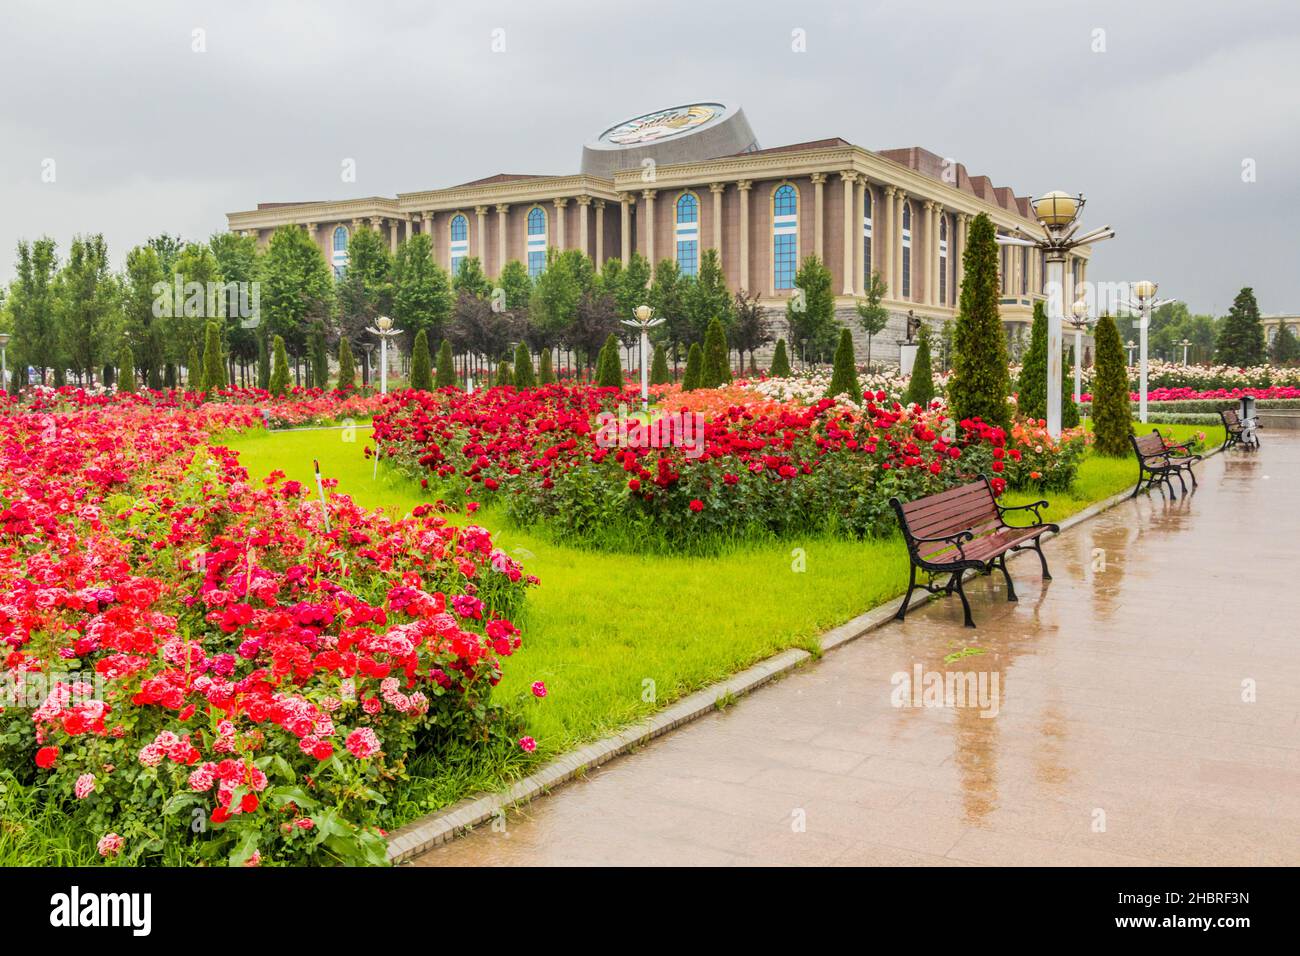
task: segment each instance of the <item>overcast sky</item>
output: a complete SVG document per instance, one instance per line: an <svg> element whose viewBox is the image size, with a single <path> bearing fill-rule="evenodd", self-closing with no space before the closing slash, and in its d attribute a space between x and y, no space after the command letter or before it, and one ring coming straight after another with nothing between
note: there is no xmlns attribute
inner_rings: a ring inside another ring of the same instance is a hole
<svg viewBox="0 0 1300 956"><path fill-rule="evenodd" d="M1115 226L1119 237L1097 248L1091 280L1151 278L1197 311L1225 312L1240 285L1253 285L1264 312L1300 312L1300 5L1293 0L1175 0L836 2L657 0L653 3L575 0L424 2L34 2L3 0L0 9L0 282L12 278L15 241L50 234L64 251L72 234L103 231L118 265L128 248L163 230L199 239L225 227L225 214L266 201L346 198L441 187L499 172L576 173L582 144L619 119L692 100L740 103L764 147L838 135L870 149L920 145L1026 195L1059 188L1087 194L1086 224ZM356 160L357 182L340 181L341 162ZM795 30L805 31L806 53L793 50ZM1253 161L1254 182L1242 181L1245 161ZM192 50L201 29L207 52ZM52 159L55 182L41 181Z"/></svg>

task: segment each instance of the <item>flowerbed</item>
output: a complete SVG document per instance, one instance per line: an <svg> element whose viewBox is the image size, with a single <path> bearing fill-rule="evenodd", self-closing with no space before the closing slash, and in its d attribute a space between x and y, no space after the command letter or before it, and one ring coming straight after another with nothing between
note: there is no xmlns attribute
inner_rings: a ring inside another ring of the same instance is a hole
<svg viewBox="0 0 1300 956"><path fill-rule="evenodd" d="M384 862L385 803L404 782L410 754L463 744L513 746L515 725L489 702L490 691L522 638L512 622L532 580L477 527L454 528L427 506L403 521L362 510L344 496L330 496L326 510L310 490L277 474L255 486L232 453L207 443L214 431L254 426L263 418L254 404L209 403L191 409L123 397L107 402L64 395L59 401L73 410L0 415L0 769L59 805L72 827L93 833L105 858L139 864L180 852L184 859L231 863Z"/></svg>
<svg viewBox="0 0 1300 956"><path fill-rule="evenodd" d="M865 401L860 409L821 399L805 406L770 401L708 409L699 435L684 443L672 441L675 427L695 427L674 414L646 428L633 422L613 440L596 418L624 397L619 391L553 385L531 390L499 388L470 395L451 390L395 395L374 420L379 453L454 500L501 501L509 517L524 525L543 524L560 538L611 549L708 550L727 538L788 536L825 530L857 537L893 532L890 496L909 500L988 473L1000 494L1004 486L1065 488L1073 478L1086 438L1077 430L1052 443L1040 425L1026 426L1010 436L977 420L952 423L940 407L924 410L884 404L883 393Z"/></svg>
<svg viewBox="0 0 1300 956"><path fill-rule="evenodd" d="M1268 386L1262 387L1199 389L1187 387L1168 388L1170 387L1148 388L1148 402L1159 402L1216 401L1223 402L1236 402L1242 397L1248 395L1260 400L1278 401L1289 400L1300 400L1300 388L1289 386ZM1080 396L1083 402L1092 402L1092 397L1089 392ZM1140 400L1140 392L1134 390L1131 394L1131 401Z"/></svg>

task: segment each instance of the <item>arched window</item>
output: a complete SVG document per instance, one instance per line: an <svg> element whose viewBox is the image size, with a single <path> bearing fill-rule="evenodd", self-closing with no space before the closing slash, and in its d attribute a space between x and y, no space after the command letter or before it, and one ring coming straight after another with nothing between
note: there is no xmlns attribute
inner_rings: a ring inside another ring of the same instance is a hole
<svg viewBox="0 0 1300 956"><path fill-rule="evenodd" d="M872 223L873 201L871 186L867 185L864 189L863 216L863 237L864 289L870 289L872 273Z"/></svg>
<svg viewBox="0 0 1300 956"><path fill-rule="evenodd" d="M450 269L453 276L457 273L462 260L467 257L469 248L468 233L468 218L462 214L456 214L450 222Z"/></svg>
<svg viewBox="0 0 1300 956"><path fill-rule="evenodd" d="M773 286L775 290L785 290L794 288L797 263L798 194L793 185L785 184L775 190L772 197L773 271Z"/></svg>
<svg viewBox="0 0 1300 956"><path fill-rule="evenodd" d="M547 245L547 218L545 210L540 207L534 207L529 212L527 218L527 264L530 277L537 278L545 268Z"/></svg>
<svg viewBox="0 0 1300 956"><path fill-rule="evenodd" d="M947 214L941 213L939 217L939 241L938 245L939 257L939 303L946 306L948 302L949 243L948 220Z"/></svg>
<svg viewBox="0 0 1300 956"><path fill-rule="evenodd" d="M332 254L331 261L335 278L341 277L345 272L348 262L348 251L349 233L345 226L340 225L333 231L332 240Z"/></svg>
<svg viewBox="0 0 1300 956"><path fill-rule="evenodd" d="M903 205L902 222L902 298L907 299L911 297L911 269L912 215L910 202L905 201Z"/></svg>
<svg viewBox="0 0 1300 956"><path fill-rule="evenodd" d="M682 276L694 276L698 275L699 259L699 200L694 194L687 192L680 196L676 204L676 219L675 232L677 265Z"/></svg>

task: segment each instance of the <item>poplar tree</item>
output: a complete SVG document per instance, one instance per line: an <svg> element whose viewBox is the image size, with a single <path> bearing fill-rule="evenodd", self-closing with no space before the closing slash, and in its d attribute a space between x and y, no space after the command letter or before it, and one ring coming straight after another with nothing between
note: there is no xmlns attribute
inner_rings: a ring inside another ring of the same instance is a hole
<svg viewBox="0 0 1300 956"><path fill-rule="evenodd" d="M967 247L963 256L964 277L953 339L954 351L953 373L947 389L952 418L959 420L977 417L989 424L1010 430L1010 418L1006 400L1009 390L1008 364L1004 332L998 309L1000 291L998 271L999 256L994 225L987 214L981 213L972 220Z"/></svg>
<svg viewBox="0 0 1300 956"><path fill-rule="evenodd" d="M1129 383L1125 352L1118 329L1113 318L1107 315L1100 319L1094 332L1096 358L1092 394L1093 429L1095 440L1094 449L1097 454L1112 457L1124 457L1131 453L1129 437L1133 434Z"/></svg>

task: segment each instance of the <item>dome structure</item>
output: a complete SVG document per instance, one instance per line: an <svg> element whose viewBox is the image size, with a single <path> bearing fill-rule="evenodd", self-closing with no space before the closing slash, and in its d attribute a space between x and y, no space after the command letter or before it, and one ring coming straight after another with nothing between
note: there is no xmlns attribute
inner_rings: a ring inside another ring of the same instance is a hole
<svg viewBox="0 0 1300 956"><path fill-rule="evenodd" d="M641 167L648 159L659 165L700 161L757 150L759 146L742 108L714 102L702 102L663 109L626 120L610 127L584 146L581 169L583 173L608 179L618 170Z"/></svg>

